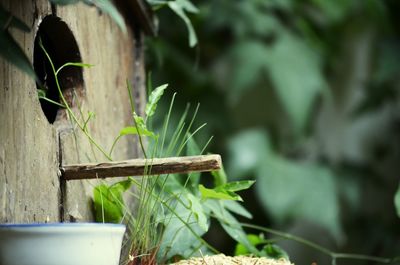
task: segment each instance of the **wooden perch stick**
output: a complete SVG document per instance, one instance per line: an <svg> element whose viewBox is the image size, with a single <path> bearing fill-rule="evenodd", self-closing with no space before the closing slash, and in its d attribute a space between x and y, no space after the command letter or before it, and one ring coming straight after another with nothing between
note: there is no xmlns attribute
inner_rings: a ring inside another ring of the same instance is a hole
<svg viewBox="0 0 400 265"><path fill-rule="evenodd" d="M200 172L212 171L221 169L221 159L220 155L206 155L202 156L171 157L167 158L139 159L101 163L79 164L61 166L60 169L62 176L65 180L72 180L89 179L128 176L134 176L155 175L179 173Z"/></svg>

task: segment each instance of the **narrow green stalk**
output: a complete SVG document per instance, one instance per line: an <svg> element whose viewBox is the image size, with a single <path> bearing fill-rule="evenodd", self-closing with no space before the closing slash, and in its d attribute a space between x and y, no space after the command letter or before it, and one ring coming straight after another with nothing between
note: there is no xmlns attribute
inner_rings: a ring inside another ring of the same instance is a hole
<svg viewBox="0 0 400 265"><path fill-rule="evenodd" d="M113 142L109 152L109 156L112 156L112 153L114 149L116 144L123 135L120 135L116 137Z"/></svg>
<svg viewBox="0 0 400 265"><path fill-rule="evenodd" d="M132 87L129 81L127 80L126 80L128 91L130 103L131 108L131 112L132 116L134 115L135 111L135 106L133 101L132 92ZM147 158L146 150L145 149L142 138L141 134L139 133L138 134L139 141L144 157ZM133 121L136 128L138 128L135 118L133 116ZM139 131L138 129L138 133Z"/></svg>
<svg viewBox="0 0 400 265"><path fill-rule="evenodd" d="M56 70L55 75L58 75L60 71L64 68L69 66L80 67L90 67L93 65L81 63L68 62L66 63Z"/></svg>
<svg viewBox="0 0 400 265"><path fill-rule="evenodd" d="M255 225L246 223L241 223L241 226L244 227L253 229L271 234L290 240L294 241L309 247L318 251L331 257L333 262L338 259L343 259L362 260L376 262L386 264L391 264L395 262L400 262L400 257L388 258L379 257L359 254L343 253L337 253L330 250L315 243L300 237L273 229Z"/></svg>
<svg viewBox="0 0 400 265"><path fill-rule="evenodd" d="M84 122L84 130L85 130L90 134L88 126L87 126L90 120L93 116L91 115L90 114L86 120L85 119L84 114L82 110L82 106L76 93L75 88L73 91L75 99L76 99L77 107L81 116L81 117ZM95 161L97 161L97 159L96 154L94 150L94 146L91 142L90 146L91 152ZM88 159L89 163L90 162L93 160L87 155L86 155ZM75 139L77 138L75 134ZM77 141L75 141L76 143L77 145ZM110 156L111 158L111 155Z"/></svg>
<svg viewBox="0 0 400 265"><path fill-rule="evenodd" d="M176 95L176 93L174 93L172 97L172 99L170 104L169 111L168 112L163 126L162 139L160 151L160 154L162 157L164 149L164 145L168 128L170 118L172 110L173 104L174 106L174 102Z"/></svg>
<svg viewBox="0 0 400 265"><path fill-rule="evenodd" d="M38 98L49 102L58 106L62 108L66 108L66 106L50 99L46 97L40 97Z"/></svg>
<svg viewBox="0 0 400 265"><path fill-rule="evenodd" d="M180 154L187 143L192 137L204 127L208 124L205 123L200 126L192 133L188 136L179 149L177 153L177 155L181 155Z"/></svg>
<svg viewBox="0 0 400 265"><path fill-rule="evenodd" d="M371 261L380 263L389 264L399 261L400 261L398 258L385 258L367 255L358 254L342 253L336 253L332 252L330 256L334 259L345 259L360 260Z"/></svg>
<svg viewBox="0 0 400 265"><path fill-rule="evenodd" d="M185 138L190 132L192 126L197 115L200 105L201 104L198 104L193 115L191 120L187 128L181 143L178 149L178 150L177 154L179 155L184 146L187 142L187 138Z"/></svg>
<svg viewBox="0 0 400 265"><path fill-rule="evenodd" d="M167 148L166 154L167 156L171 155L171 154L177 143L182 133L185 126L185 120L187 116L190 106L190 104L187 104L185 110L182 114L177 126L175 127L177 128L174 133L169 144Z"/></svg>
<svg viewBox="0 0 400 265"><path fill-rule="evenodd" d="M204 146L200 153L201 154L203 154L208 146L211 142L213 140L214 136L211 136Z"/></svg>

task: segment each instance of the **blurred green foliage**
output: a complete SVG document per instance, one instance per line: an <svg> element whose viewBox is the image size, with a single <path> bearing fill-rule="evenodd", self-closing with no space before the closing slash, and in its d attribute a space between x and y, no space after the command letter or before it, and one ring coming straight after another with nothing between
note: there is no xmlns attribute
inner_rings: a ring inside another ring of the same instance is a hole
<svg viewBox="0 0 400 265"><path fill-rule="evenodd" d="M37 79L36 74L30 61L23 50L19 45L10 32L9 28L15 28L26 33L30 33L31 28L4 8L2 3L0 3L0 57L3 57L7 61L11 63L19 69L33 78ZM89 6L95 6L100 11L109 15L125 34L127 30L124 19L111 0L49 0L52 4L59 5L73 5L82 2Z"/></svg>
<svg viewBox="0 0 400 265"><path fill-rule="evenodd" d="M399 199L400 123L400 39L399 20L400 2L393 0L289 0L215 1L192 1L199 9L198 13L190 17L198 38L198 45L191 50L186 43L187 31L179 20L162 11L158 13L160 22L160 38L148 39L147 69L151 69L155 83L168 83L177 90L182 112L186 102L201 102L198 121L209 123L203 135L216 135L212 151L223 154L230 179L256 179L254 196L265 213L253 221L263 225L271 225L300 235L345 252L359 252L372 255L393 256L400 248L400 221L397 212ZM297 264L324 263L317 253L305 253L301 247L288 244L286 249ZM255 202L248 201L252 209Z"/></svg>
<svg viewBox="0 0 400 265"><path fill-rule="evenodd" d="M261 250L259 251L260 257L265 257L269 258L278 259L284 258L288 260L290 260L288 255L283 249L278 246L274 244L272 244L273 240L269 240L265 238L263 234L258 235L252 234L250 234L246 236L251 243L251 244ZM247 249L244 245L240 243L236 245L235 250L235 256L246 255L254 255L254 253L253 253Z"/></svg>
<svg viewBox="0 0 400 265"><path fill-rule="evenodd" d="M4 9L0 3L0 56L12 63L23 71L29 75L34 78L37 77L35 73L28 58L9 32L9 28L15 28L21 31L25 32L29 32L30 28L24 22L19 19L15 17L9 12Z"/></svg>

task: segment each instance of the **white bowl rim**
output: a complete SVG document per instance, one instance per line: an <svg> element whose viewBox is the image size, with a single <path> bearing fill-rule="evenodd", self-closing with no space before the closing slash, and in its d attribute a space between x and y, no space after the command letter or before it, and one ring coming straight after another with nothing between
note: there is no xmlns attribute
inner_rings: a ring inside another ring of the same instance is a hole
<svg viewBox="0 0 400 265"><path fill-rule="evenodd" d="M0 229L3 228L28 228L33 227L31 228L38 227L100 227L121 228L125 228L125 224L107 223L83 222L85 223L0 223Z"/></svg>

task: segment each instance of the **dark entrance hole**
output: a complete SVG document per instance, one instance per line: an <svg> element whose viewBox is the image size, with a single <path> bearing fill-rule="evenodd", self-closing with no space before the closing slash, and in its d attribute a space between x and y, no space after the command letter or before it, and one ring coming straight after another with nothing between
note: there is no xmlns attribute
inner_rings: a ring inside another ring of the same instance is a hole
<svg viewBox="0 0 400 265"><path fill-rule="evenodd" d="M36 37L35 37L33 62L34 68L39 79L40 83L37 83L37 88L44 90L46 98L61 103L59 93L53 71L49 62L44 52L39 44L40 40L52 60L56 70L67 62L82 62L78 45L71 31L66 24L58 17L51 15L44 18L39 27ZM73 95L82 95L83 85L83 75L82 68L78 67L66 67L57 75L62 92L71 107ZM59 106L44 99L40 99L40 103L43 111L49 122L52 123L56 120Z"/></svg>

